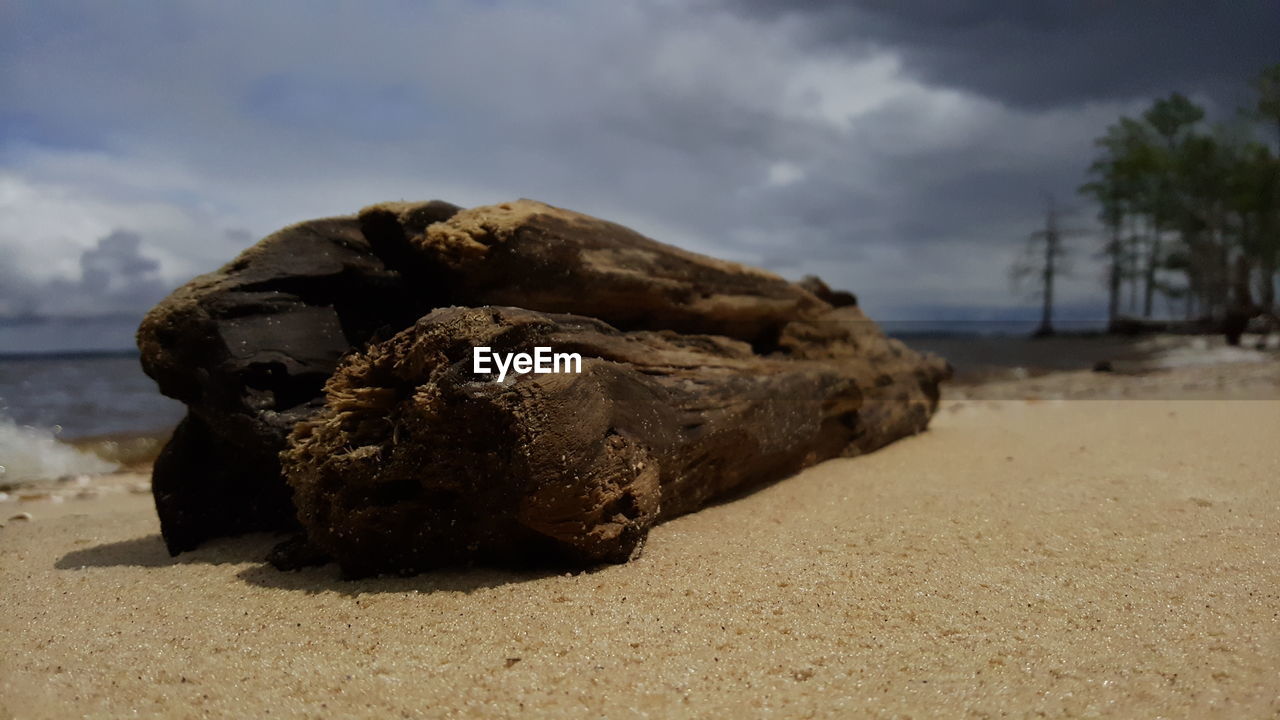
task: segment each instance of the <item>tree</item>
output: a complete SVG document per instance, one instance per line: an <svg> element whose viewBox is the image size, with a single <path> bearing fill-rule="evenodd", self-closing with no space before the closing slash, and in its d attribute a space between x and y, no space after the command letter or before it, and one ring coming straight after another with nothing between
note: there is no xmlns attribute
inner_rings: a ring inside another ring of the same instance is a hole
<svg viewBox="0 0 1280 720"><path fill-rule="evenodd" d="M1185 134L1205 117L1205 111L1180 93L1174 92L1169 97L1157 100L1143 115L1143 119L1160 136L1168 150L1173 151Z"/></svg>
<svg viewBox="0 0 1280 720"><path fill-rule="evenodd" d="M1280 140L1280 62L1262 70L1252 83L1258 97L1254 110L1255 117L1266 122L1274 122Z"/></svg>
<svg viewBox="0 0 1280 720"><path fill-rule="evenodd" d="M1275 310L1277 269L1280 265L1280 159L1267 145L1256 141L1256 124L1206 126L1204 109L1177 92L1155 101L1139 118L1120 117L1094 144L1099 149L1080 192L1098 203L1098 217L1106 231L1104 255L1107 259L1108 315L1114 323L1126 293L1131 313L1140 303L1143 316L1152 316L1156 296L1181 304L1187 318L1207 318L1219 324L1231 317L1237 324L1241 315ZM1264 69L1253 83L1258 99L1244 114L1280 131L1280 64Z"/></svg>
<svg viewBox="0 0 1280 720"><path fill-rule="evenodd" d="M1094 142L1102 151L1090 167L1089 172L1095 179L1081 186L1079 192L1097 201L1100 207L1099 218L1109 232L1103 255L1108 259L1107 281L1108 291L1108 323L1114 324L1120 313L1122 284L1130 282L1130 298L1134 297L1132 284L1137 277L1132 268L1137 256L1138 233L1134 230L1134 217L1144 205L1144 174L1151 160L1144 137L1145 131L1138 122L1129 118L1122 118L1108 128L1106 134Z"/></svg>
<svg viewBox="0 0 1280 720"><path fill-rule="evenodd" d="M1274 155L1265 147L1254 148L1250 155L1245 192L1249 199L1247 204L1255 219L1256 240L1252 244L1259 257L1260 277L1260 303L1267 312L1274 314L1278 311L1275 305L1277 270L1280 265L1280 156ZM1258 96L1253 113L1255 118L1274 124L1280 142L1280 62L1262 70L1252 84Z"/></svg>
<svg viewBox="0 0 1280 720"><path fill-rule="evenodd" d="M1158 227L1159 206L1162 201L1159 180L1162 167L1166 164L1157 132L1146 121L1123 117L1108 128L1107 133L1094 142L1101 152L1089 169L1095 179L1080 188L1080 192L1097 200L1101 208L1100 218L1110 233L1104 252L1108 258L1109 321L1113 322L1118 318L1122 285L1128 285L1128 312L1135 312L1137 296L1140 288L1145 301L1155 281L1153 260L1156 256L1154 235ZM1139 266L1144 258L1148 261L1147 272ZM1145 281L1145 287L1139 288L1139 280Z"/></svg>
<svg viewBox="0 0 1280 720"><path fill-rule="evenodd" d="M1280 260L1280 159L1266 146L1254 142L1243 148L1231 188L1230 205L1240 219L1240 242L1242 255L1250 259L1257 270L1257 305L1263 310L1275 313L1275 279ZM1242 281L1247 283L1253 278L1245 277Z"/></svg>
<svg viewBox="0 0 1280 720"><path fill-rule="evenodd" d="M1161 144L1149 150L1153 166L1153 191L1150 197L1151 231L1145 261L1143 317L1152 317L1154 296L1157 288L1157 272L1164 262L1163 247L1163 233L1179 212L1174 177L1179 156L1185 149L1189 133L1205 116L1204 110L1176 91L1167 98L1157 100L1143 115L1143 119L1159 138Z"/></svg>
<svg viewBox="0 0 1280 720"><path fill-rule="evenodd" d="M1123 233L1125 213L1122 190L1112 167L1099 168L1100 179L1081 186L1079 193L1094 197L1100 206L1099 218L1108 232L1108 237L1103 253L1107 260L1108 309L1107 313L1109 326L1115 323L1119 315L1121 285L1124 277L1125 263Z"/></svg>
<svg viewBox="0 0 1280 720"><path fill-rule="evenodd" d="M1010 270L1011 278L1018 286L1033 278L1037 283L1034 295L1041 300L1041 321L1032 337L1047 337L1055 334L1052 322L1055 279L1063 269L1062 260L1065 254L1055 200L1050 194L1046 198L1045 229L1031 233L1024 256L1015 261Z"/></svg>

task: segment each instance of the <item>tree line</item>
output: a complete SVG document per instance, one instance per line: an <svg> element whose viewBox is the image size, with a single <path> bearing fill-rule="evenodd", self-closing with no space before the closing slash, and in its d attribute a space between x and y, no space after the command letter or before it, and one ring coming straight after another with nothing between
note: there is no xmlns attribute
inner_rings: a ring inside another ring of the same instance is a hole
<svg viewBox="0 0 1280 720"><path fill-rule="evenodd" d="M1262 71L1253 81L1254 103L1241 110L1240 123L1209 125L1204 109L1178 92L1157 100L1138 117L1122 117L1095 141L1098 153L1079 192L1096 201L1106 234L1104 253L1107 265L1108 313L1112 328L1123 317L1179 317L1216 326L1276 310L1277 269L1280 262L1280 157L1270 144L1272 132L1280 141L1280 67L1279 63Z"/></svg>

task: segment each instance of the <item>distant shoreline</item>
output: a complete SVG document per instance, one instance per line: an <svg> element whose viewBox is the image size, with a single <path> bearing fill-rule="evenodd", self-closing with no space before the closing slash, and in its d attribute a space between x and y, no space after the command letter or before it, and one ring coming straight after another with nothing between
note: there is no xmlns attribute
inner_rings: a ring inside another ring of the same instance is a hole
<svg viewBox="0 0 1280 720"><path fill-rule="evenodd" d="M137 348L131 349L107 350L69 350L20 352L14 353L0 352L0 362L32 360L63 360L86 359L139 357L140 353Z"/></svg>

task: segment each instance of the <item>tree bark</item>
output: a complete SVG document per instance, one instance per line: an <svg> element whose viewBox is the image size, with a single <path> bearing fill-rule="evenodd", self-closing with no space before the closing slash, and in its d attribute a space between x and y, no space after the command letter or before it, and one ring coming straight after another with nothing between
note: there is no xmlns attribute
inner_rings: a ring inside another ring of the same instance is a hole
<svg viewBox="0 0 1280 720"><path fill-rule="evenodd" d="M1151 318L1153 314L1153 307L1154 297L1157 285L1157 272L1160 260L1162 239L1159 220L1153 222L1153 229L1149 240L1148 251L1144 273L1143 304L1142 314L1144 318Z"/></svg>
<svg viewBox="0 0 1280 720"><path fill-rule="evenodd" d="M1275 304L1276 260L1273 255L1264 255L1264 259L1260 264L1259 304L1264 311L1274 314L1278 311Z"/></svg>
<svg viewBox="0 0 1280 720"><path fill-rule="evenodd" d="M1118 220L1111 228L1111 237L1107 245L1108 267L1108 328L1114 326L1119 315L1121 287L1123 273L1122 262L1122 250L1121 225Z"/></svg>

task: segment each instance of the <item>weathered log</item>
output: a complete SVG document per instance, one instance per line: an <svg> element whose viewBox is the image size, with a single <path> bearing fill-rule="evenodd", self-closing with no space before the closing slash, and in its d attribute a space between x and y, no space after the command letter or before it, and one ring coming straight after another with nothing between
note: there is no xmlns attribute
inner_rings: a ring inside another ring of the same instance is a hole
<svg viewBox="0 0 1280 720"><path fill-rule="evenodd" d="M744 340L763 352L775 349L779 332L788 322L831 307L805 289L767 271L705 256L658 242L621 225L530 200L463 210L445 221L424 226L414 220L414 206L401 204L373 205L360 213L363 226L372 244L428 284L441 286L450 303L465 306L506 305L548 312L587 314L624 330L673 330L678 332L716 334Z"/></svg>
<svg viewBox="0 0 1280 720"><path fill-rule="evenodd" d="M855 308L837 308L807 290L760 270L691 253L648 239L622 226L528 200L463 211L445 202L425 203L388 203L367 208L358 216L304 222L268 236L231 263L180 288L148 314L137 334L144 368L166 394L187 403L189 413L154 469L153 487L165 542L175 555L215 536L296 526L294 508L278 462L289 430L320 408L322 387L344 355L407 327L431 309L449 305L509 304L549 312L573 312L601 318L624 330L665 330L718 334L748 342L757 353L779 353L801 358L859 357L858 322L879 333ZM853 300L817 282L808 285L837 305Z"/></svg>
<svg viewBox="0 0 1280 720"><path fill-rule="evenodd" d="M869 451L895 439L924 430L936 405L938 382L947 374L946 364L864 331L862 352L833 359L761 358L745 343L723 337L656 332L621 332L594 318L546 314L508 307L438 309L401 334L350 357L327 384L325 410L295 427L282 460L302 522L312 543L335 558L348 575L415 572L454 563L553 560L575 564L624 561L633 555L655 523L697 509L728 492L784 477L824 459ZM583 356L580 373L513 375L502 381L473 373L472 351L478 345L502 352L532 352L537 345ZM847 323L825 322L808 329L811 336L850 335ZM813 341L793 326L788 341L800 348Z"/></svg>

